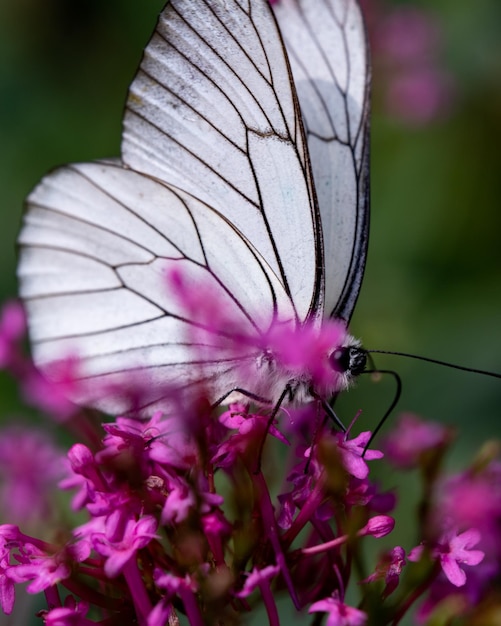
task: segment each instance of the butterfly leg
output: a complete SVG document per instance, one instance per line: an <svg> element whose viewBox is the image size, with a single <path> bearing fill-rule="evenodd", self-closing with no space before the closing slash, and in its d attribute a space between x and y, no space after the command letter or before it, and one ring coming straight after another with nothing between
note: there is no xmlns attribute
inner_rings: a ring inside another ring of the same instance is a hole
<svg viewBox="0 0 501 626"><path fill-rule="evenodd" d="M238 387L234 387L224 394L214 402L211 406L212 409L216 408L221 405L233 394L240 394L243 396L260 404L267 405L272 404L272 401L242 388Z"/></svg>
<svg viewBox="0 0 501 626"><path fill-rule="evenodd" d="M287 385L284 390L281 394L272 411L268 420L265 431L262 438L259 448L258 457L256 468L254 473L259 473L261 468L261 460L265 442L270 429L280 408L282 405L286 396L292 394L292 389L290 385Z"/></svg>

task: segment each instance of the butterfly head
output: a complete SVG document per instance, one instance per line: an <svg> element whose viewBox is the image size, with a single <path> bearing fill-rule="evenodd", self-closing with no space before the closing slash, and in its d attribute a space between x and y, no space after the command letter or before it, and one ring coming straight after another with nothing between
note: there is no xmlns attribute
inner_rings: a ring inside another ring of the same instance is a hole
<svg viewBox="0 0 501 626"><path fill-rule="evenodd" d="M341 374L352 377L356 377L362 373L365 370L367 362L367 353L365 349L361 348L358 342L355 339L353 344L340 347L335 349L329 356L329 362L333 370Z"/></svg>

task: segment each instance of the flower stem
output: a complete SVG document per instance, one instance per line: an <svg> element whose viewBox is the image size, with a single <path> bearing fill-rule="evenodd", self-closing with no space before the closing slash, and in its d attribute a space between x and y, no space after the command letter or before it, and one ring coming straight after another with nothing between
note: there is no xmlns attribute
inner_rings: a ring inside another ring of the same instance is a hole
<svg viewBox="0 0 501 626"><path fill-rule="evenodd" d="M152 607L136 562L135 559L130 559L123 569L123 573L130 591L131 596L135 607L139 623L141 626L145 626L147 622L147 619Z"/></svg>
<svg viewBox="0 0 501 626"><path fill-rule="evenodd" d="M279 616L274 598L269 585L269 581L264 581L259 587L267 613L269 620L269 626L280 626Z"/></svg>
<svg viewBox="0 0 501 626"><path fill-rule="evenodd" d="M278 529L275 518L274 511L269 492L263 474L260 472L256 473L250 473L258 499L262 515L264 530L275 552L276 563L279 567L288 588L295 607L299 610L300 606L299 602L291 577L280 540Z"/></svg>

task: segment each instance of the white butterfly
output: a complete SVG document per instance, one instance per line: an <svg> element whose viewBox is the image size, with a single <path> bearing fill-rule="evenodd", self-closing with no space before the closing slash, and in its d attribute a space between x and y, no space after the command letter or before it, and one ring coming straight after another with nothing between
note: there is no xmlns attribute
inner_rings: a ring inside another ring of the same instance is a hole
<svg viewBox="0 0 501 626"><path fill-rule="evenodd" d="M165 383L192 384L202 378L209 383L214 400L235 387L245 387L232 360L212 352L201 370L193 366L193 347L186 344L186 331L193 323L160 280L167 267L180 268L193 289L208 283L251 336L262 337L272 323L317 324L328 315L349 322L357 298L364 269L368 231L368 53L361 13L356 0L280 0L271 8L266 0L172 0L164 9L130 89L125 112L121 160L68 165L48 174L30 194L20 237L19 289L26 306L34 359L40 367L74 352L81 358L82 377L89 383L80 402L100 405L100 400L92 396L93 382L111 381L138 367L150 375L149 407L161 406ZM276 388L266 390L268 376L261 375L261 384L248 391L272 398ZM271 355L267 355L275 370L275 387L289 382ZM107 398L104 408L113 413L123 409L119 399ZM247 354L250 364L263 360L253 347ZM357 344L349 335L345 345Z"/></svg>

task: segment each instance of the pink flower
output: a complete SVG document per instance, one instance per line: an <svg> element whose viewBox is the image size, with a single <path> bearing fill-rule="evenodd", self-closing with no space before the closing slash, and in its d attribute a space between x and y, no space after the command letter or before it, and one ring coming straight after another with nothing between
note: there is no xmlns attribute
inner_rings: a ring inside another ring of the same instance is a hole
<svg viewBox="0 0 501 626"><path fill-rule="evenodd" d="M501 520L501 462L493 461L478 471L467 471L450 477L440 483L437 497L440 516L446 519L452 519L459 528L475 527L481 531L483 539L488 535L494 537L501 553L501 541L499 541L499 524Z"/></svg>
<svg viewBox="0 0 501 626"><path fill-rule="evenodd" d="M391 61L413 65L421 64L429 59L434 53L440 42L441 34L436 19L430 14L419 8L410 6L405 6L391 9L380 21L376 36L376 42L377 50Z"/></svg>
<svg viewBox="0 0 501 626"><path fill-rule="evenodd" d="M137 521L131 518L125 521L119 520L119 527L114 525L118 520L117 516L110 517L105 533L95 535L93 541L95 550L100 554L107 557L104 567L106 574L112 578L119 575L126 565L136 554L139 550L147 545L156 537L157 521L151 516L145 516Z"/></svg>
<svg viewBox="0 0 501 626"><path fill-rule="evenodd" d="M404 469L414 468L418 465L423 454L430 450L444 447L451 440L451 434L449 428L434 422L427 422L412 414L406 413L399 417L390 434L386 436L384 443L385 452L388 458L396 467Z"/></svg>
<svg viewBox="0 0 501 626"><path fill-rule="evenodd" d="M0 606L2 610L6 615L10 615L13 609L15 600L15 583L11 575L11 567L9 561L9 554L8 551L0 556Z"/></svg>
<svg viewBox="0 0 501 626"><path fill-rule="evenodd" d="M235 595L240 598L244 598L250 595L256 588L259 589L268 615L269 625L274 626L279 624L278 614L276 604L270 587L272 579L276 577L280 571L279 565L270 565L261 569L255 567L248 576L241 591L237 592Z"/></svg>
<svg viewBox="0 0 501 626"><path fill-rule="evenodd" d="M255 589L265 585L269 586L271 580L280 573L280 568L276 565L271 565L261 569L255 567L246 579L242 590L235 594L238 597L248 597Z"/></svg>
<svg viewBox="0 0 501 626"><path fill-rule="evenodd" d="M368 617L366 613L343 603L338 597L334 596L316 602L311 605L308 612L310 613L317 612L324 612L328 613L326 626L363 626L367 621Z"/></svg>
<svg viewBox="0 0 501 626"><path fill-rule="evenodd" d="M238 434L244 438L250 435L262 435L268 423L268 418L262 415L250 414L248 408L237 404L232 404L228 410L221 414L219 421L225 428L238 431ZM275 426L271 425L269 429L269 433L286 445L288 444L287 440Z"/></svg>
<svg viewBox="0 0 501 626"><path fill-rule="evenodd" d="M473 566L477 565L483 560L485 555L483 551L479 550L471 550L481 539L480 533L475 529L471 529L459 534L453 529L443 534L439 541L432 549L431 556L439 561L443 571L448 580L456 587L460 587L466 584L466 574L460 566L462 564ZM424 545L420 545L412 550L408 555L409 561L419 561L424 549Z"/></svg>
<svg viewBox="0 0 501 626"><path fill-rule="evenodd" d="M390 533L394 529L395 523L394 519L392 517L384 515L378 515L370 518L364 528L359 531L358 535L370 535L379 538L383 537Z"/></svg>
<svg viewBox="0 0 501 626"><path fill-rule="evenodd" d="M365 447L369 441L371 436L371 431L361 432L357 437L348 440L348 434L337 433L335 436L339 447L339 451L346 471L356 478L360 479L364 479L368 476L369 470L366 461L370 460L379 459L384 456L381 451L373 450L366 450Z"/></svg>
<svg viewBox="0 0 501 626"><path fill-rule="evenodd" d="M430 12L411 6L390 7L383 4L378 5L372 0L368 0L364 11L370 18L368 23L373 49L373 55L376 74L379 70L382 75L378 82L384 87L383 100L388 114L409 125L420 126L427 124L449 112L455 91L453 77L443 64L441 58L442 32L437 18Z"/></svg>
<svg viewBox="0 0 501 626"><path fill-rule="evenodd" d="M386 106L389 113L405 122L415 125L424 125L431 122L449 109L452 97L451 77L439 68L431 67L408 68L405 72L396 73L389 82L386 97Z"/></svg>
<svg viewBox="0 0 501 626"><path fill-rule="evenodd" d="M225 468L234 464L237 459L245 456L254 455L266 433L267 428L270 435L287 445L288 441L274 425L269 426L269 417L262 415L249 413L249 408L236 404L232 404L229 409L219 416L219 423L227 430L236 430L237 432L229 436L226 440L221 442L215 448L211 462L218 467Z"/></svg>
<svg viewBox="0 0 501 626"><path fill-rule="evenodd" d="M0 368L10 367L17 359L19 352L19 348L18 344L23 337L26 331L26 320L23 307L19 302L15 301L5 303L0 314Z"/></svg>
<svg viewBox="0 0 501 626"><path fill-rule="evenodd" d="M394 520L388 516L376 516L368 520L366 525L357 532L357 536L361 537L369 535L379 538L383 537L390 533L393 529L395 524ZM320 553L337 548L348 541L350 536L346 534L345 535L341 535L327 542L318 544L311 547L303 548L302 553L311 555Z"/></svg>
<svg viewBox="0 0 501 626"><path fill-rule="evenodd" d="M190 625L197 626L202 626L204 622L194 594L198 591L198 585L192 576L185 575L184 577L162 572L159 568L155 572L155 581L157 586L168 591L165 597L151 612L148 621L148 626L163 626L170 613L170 599L176 595L180 597L183 603L187 618Z"/></svg>
<svg viewBox="0 0 501 626"><path fill-rule="evenodd" d="M44 613L43 618L45 626L87 626L96 623L85 618L89 609L89 604L86 602L77 602L73 596L68 596L65 600L64 607L58 607Z"/></svg>
<svg viewBox="0 0 501 626"><path fill-rule="evenodd" d="M53 500L50 496L63 474L65 467L65 459L47 435L31 428L16 426L0 431L0 505L2 510L9 513L9 521L21 524L33 523L49 517Z"/></svg>
<svg viewBox="0 0 501 626"><path fill-rule="evenodd" d="M360 583L367 583L383 579L385 582L385 587L382 593L383 598L388 597L397 587L399 583L401 571L406 563L404 549L397 545L388 552L384 554L377 566L375 572Z"/></svg>
<svg viewBox="0 0 501 626"><path fill-rule="evenodd" d="M174 575L169 573L164 573L160 570L157 570L155 574L155 583L161 588L166 590L170 596L174 595L183 590L194 592L198 591L198 586L195 580L191 577L187 575L183 577Z"/></svg>
<svg viewBox="0 0 501 626"><path fill-rule="evenodd" d="M476 529L471 529L460 534L457 534L453 531L445 535L442 539L439 551L439 556L442 568L446 576L452 584L459 587L465 584L466 580L466 575L463 569L460 568L459 564L464 564L474 566L480 563L484 557L484 552L470 549L480 541L481 535Z"/></svg>
<svg viewBox="0 0 501 626"><path fill-rule="evenodd" d="M79 409L70 399L78 396L79 382L79 360L74 357L69 357L47 365L42 373L30 363L26 364L22 378L23 390L28 401L58 421L65 421L74 415Z"/></svg>
<svg viewBox="0 0 501 626"><path fill-rule="evenodd" d="M45 554L38 550L32 552L26 560L28 562L15 566L11 571L11 577L18 583L32 581L27 588L28 593L37 593L55 585L69 577L71 573L71 556L65 552L51 556Z"/></svg>
<svg viewBox="0 0 501 626"><path fill-rule="evenodd" d="M381 493L369 479L369 461L382 458L381 451L365 449L372 434L333 433L321 422L325 416L321 400L300 411L283 410L290 418L289 443L280 430L282 416L271 407L231 404L229 411L212 411L198 389L191 395L174 393L168 414L131 411L100 428L83 413L86 443L74 443L64 464L59 459L55 468L65 467L67 476L59 485L77 490L73 506L87 517L78 527L60 529L61 545L52 545L25 534L13 525L0 527L0 602L7 613L14 607L14 583L27 583L28 593L44 592L49 609L40 616L51 626L90 626L100 607L104 621L159 626L178 620L180 611L191 626L202 626L211 617L249 610L259 594L271 626L280 624L272 584L287 592L298 611L307 606L330 626L360 626L373 617L345 603L344 590L356 583L353 564L365 536L386 537L396 523L388 514L396 498ZM207 326L194 331L204 333L214 325L224 324L221 343L201 346L214 361L214 350L235 354L250 348L263 359L263 367L247 368L249 386L260 376L267 390L269 373L278 374L272 382L283 393L282 380L298 379L307 393L309 383L319 390L337 389L343 372L336 370L336 348L342 348L346 338L344 324L334 323L322 327L271 324L255 335L205 291L192 293L181 284L179 294ZM486 500L497 498L501 472L493 463L436 485L450 490L451 497L430 501L430 519L454 518L454 501L459 498L457 520L466 521L468 507L475 508L479 525L458 526L477 530L448 532L429 549L441 577L428 577L429 597L435 600L439 583L450 588L441 598L453 593L480 601L498 571L499 541L493 531L500 525L501 505ZM23 447L7 437L0 445L0 468L12 472L18 490L27 467L35 478L50 474L51 454L45 452L42 439ZM446 441L447 432L410 419L397 449L406 463ZM398 546L385 556L365 583L381 579L383 600L396 589L406 556ZM14 359L24 385L33 371ZM371 588L362 600L364 609L375 598ZM467 568L477 565L492 546L492 554L470 573ZM296 454L286 463L286 447ZM480 524L482 514L491 518L490 524ZM412 559L418 559L422 546L412 551ZM51 383L38 389L51 394ZM61 605L68 591L75 596ZM482 534L482 550L474 549ZM204 310L207 293L209 308Z"/></svg>

